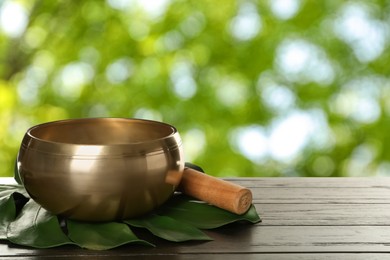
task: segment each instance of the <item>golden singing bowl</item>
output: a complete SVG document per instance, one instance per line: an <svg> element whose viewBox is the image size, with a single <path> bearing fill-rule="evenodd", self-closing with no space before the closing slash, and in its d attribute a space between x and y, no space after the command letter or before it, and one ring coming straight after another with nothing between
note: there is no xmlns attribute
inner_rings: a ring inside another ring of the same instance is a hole
<svg viewBox="0 0 390 260"><path fill-rule="evenodd" d="M161 205L170 197L181 180L184 164L182 145L179 134L173 126L159 122L146 120L117 118L89 118L58 121L38 125L29 129L23 139L18 156L18 171L24 186L31 197L44 208L53 213L73 219L89 221L108 221L136 217L151 211Z"/></svg>

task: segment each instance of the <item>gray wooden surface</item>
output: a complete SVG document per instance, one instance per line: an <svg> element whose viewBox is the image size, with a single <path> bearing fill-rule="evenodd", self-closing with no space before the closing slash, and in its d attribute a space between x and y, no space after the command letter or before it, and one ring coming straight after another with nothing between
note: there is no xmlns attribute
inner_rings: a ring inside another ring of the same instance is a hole
<svg viewBox="0 0 390 260"><path fill-rule="evenodd" d="M107 251L90 251L68 246L53 249L37 250L12 246L4 242L0 242L0 259L127 259L135 256L139 259L221 259L225 260L264 259L390 259L390 179L381 178L246 178L230 180L250 188L254 195L254 203L263 221L255 225L235 224L207 232L215 241L207 242L170 243L161 240L155 241L157 248L149 248L130 245Z"/></svg>

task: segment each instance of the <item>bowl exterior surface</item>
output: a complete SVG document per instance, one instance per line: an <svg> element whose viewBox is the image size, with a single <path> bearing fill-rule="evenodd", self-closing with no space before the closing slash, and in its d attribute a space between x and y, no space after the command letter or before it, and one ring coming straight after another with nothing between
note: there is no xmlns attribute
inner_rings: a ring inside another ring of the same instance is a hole
<svg viewBox="0 0 390 260"><path fill-rule="evenodd" d="M100 118L98 119L79 119L59 121L43 124L30 128L25 135L18 154L18 171L24 186L31 197L44 208L53 213L73 219L89 221L107 221L132 218L142 215L155 209L169 199L180 182L184 166L182 143L178 132L172 126L158 122L145 120L110 118Z"/></svg>

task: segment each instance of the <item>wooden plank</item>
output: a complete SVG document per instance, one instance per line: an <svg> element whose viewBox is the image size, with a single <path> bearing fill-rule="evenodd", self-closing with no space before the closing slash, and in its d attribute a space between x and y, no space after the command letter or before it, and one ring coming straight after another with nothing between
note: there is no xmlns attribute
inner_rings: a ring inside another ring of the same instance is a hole
<svg viewBox="0 0 390 260"><path fill-rule="evenodd" d="M375 225L390 225L390 204L320 204L322 205L314 204L255 204L256 208L262 219L262 225L295 225L299 226L312 225L325 226L332 225L330 226Z"/></svg>
<svg viewBox="0 0 390 260"><path fill-rule="evenodd" d="M254 198L254 203L270 203L274 204L287 203L308 203L312 204L314 203L318 204L329 203L339 203L343 204L356 203L360 204L365 203L390 203L390 191L389 187L363 188L336 188L332 187L326 188L296 188L276 187L272 188L268 187L263 187L259 188L251 188Z"/></svg>
<svg viewBox="0 0 390 260"><path fill-rule="evenodd" d="M390 253L390 226L286 226L264 226L260 225L251 226L238 228L233 226L224 229L222 233L212 233L211 236L216 240L213 242L201 244L194 247L180 247L180 252L191 253L196 253L203 252L202 248L207 248L205 251L217 253L265 253L274 252L278 253L303 252L309 253L318 252L351 252L349 253L357 252L368 253L383 252Z"/></svg>
<svg viewBox="0 0 390 260"><path fill-rule="evenodd" d="M249 254L272 253L355 253L390 253L390 226L327 226L323 227L315 226L291 226L232 225L217 231L210 231L206 232L215 240L208 242L196 242L176 243L159 241L156 248L152 248L132 246L128 246L113 250L105 251L104 255L122 255L123 253L142 254L152 254L156 255L167 254L173 255L180 254ZM22 248L6 247L8 246L0 243L0 251L2 256L24 256L39 255L41 256L53 254L57 256L82 254L85 255L97 255L96 251L83 250L73 247L67 247L64 249L42 250L30 250Z"/></svg>
<svg viewBox="0 0 390 260"><path fill-rule="evenodd" d="M320 177L313 178L297 177L273 177L251 178L247 178L223 178L226 180L234 182L249 188L269 187L272 188L280 187L299 188L304 188L315 187L322 188L331 187L335 188L337 187L341 188L346 187L346 188L381 187L390 187L390 178L384 177L337 177L333 178L327 177L326 178Z"/></svg>

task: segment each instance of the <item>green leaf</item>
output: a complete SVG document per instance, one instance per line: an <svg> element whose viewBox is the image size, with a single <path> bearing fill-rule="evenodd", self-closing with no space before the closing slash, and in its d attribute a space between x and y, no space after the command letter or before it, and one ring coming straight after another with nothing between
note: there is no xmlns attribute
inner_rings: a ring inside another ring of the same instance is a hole
<svg viewBox="0 0 390 260"><path fill-rule="evenodd" d="M8 198L6 197L0 199L0 239L5 239L7 238L6 234L8 226L11 221L15 219L16 215L16 209L15 204L13 199L10 195Z"/></svg>
<svg viewBox="0 0 390 260"><path fill-rule="evenodd" d="M169 217L165 216L154 215L150 215L142 218L136 219L125 220L124 222L132 226L136 227L145 228L155 235L166 240L176 242L180 242L192 240L212 240L210 237L197 228L188 224L181 222Z"/></svg>
<svg viewBox="0 0 390 260"><path fill-rule="evenodd" d="M67 220L67 235L62 231L57 217L48 212L27 197L27 193L21 185L0 185L0 239L6 239L16 244L38 248L46 248L69 244L77 245L83 248L98 250L104 250L114 248L126 244L133 243L154 246L150 243L137 237L132 231L129 226L148 229L154 235L166 240L178 242L193 240L212 240L199 229L209 229L219 227L237 221L248 221L256 224L260 219L253 204L245 215L237 215L196 200L184 195L175 195L157 211L157 214L151 215L136 219L125 220L124 223L111 222L105 223L92 223Z"/></svg>
<svg viewBox="0 0 390 260"><path fill-rule="evenodd" d="M130 243L134 243L151 246L155 246L154 245L144 240L139 239L130 229L126 224L113 222L103 223L94 223L80 222L71 220L67 220L68 235L71 240L78 245L83 248L95 250L105 250L110 249L126 244Z"/></svg>
<svg viewBox="0 0 390 260"><path fill-rule="evenodd" d="M15 220L17 213L25 204L29 199L25 197L22 194L15 192L11 195L0 197L0 239L7 239L7 235L6 235L8 227L8 226L11 222Z"/></svg>
<svg viewBox="0 0 390 260"><path fill-rule="evenodd" d="M256 223L261 221L253 204L251 207L244 215L238 215L200 201L196 201L189 197L184 195L176 195L164 205L160 208L159 213L161 215L167 216L177 220L177 221L187 223L201 229L213 229L237 221L248 221L252 223Z"/></svg>
<svg viewBox="0 0 390 260"><path fill-rule="evenodd" d="M5 198L12 194L12 193L17 192L21 193L25 195L27 194L23 186L21 185L8 185L0 184L0 199L3 198Z"/></svg>
<svg viewBox="0 0 390 260"><path fill-rule="evenodd" d="M18 217L8 225L7 235L7 239L13 243L20 245L28 246L38 248L48 248L68 244L74 244L63 232L60 227L57 217L52 215L32 200L29 200L22 209Z"/></svg>

